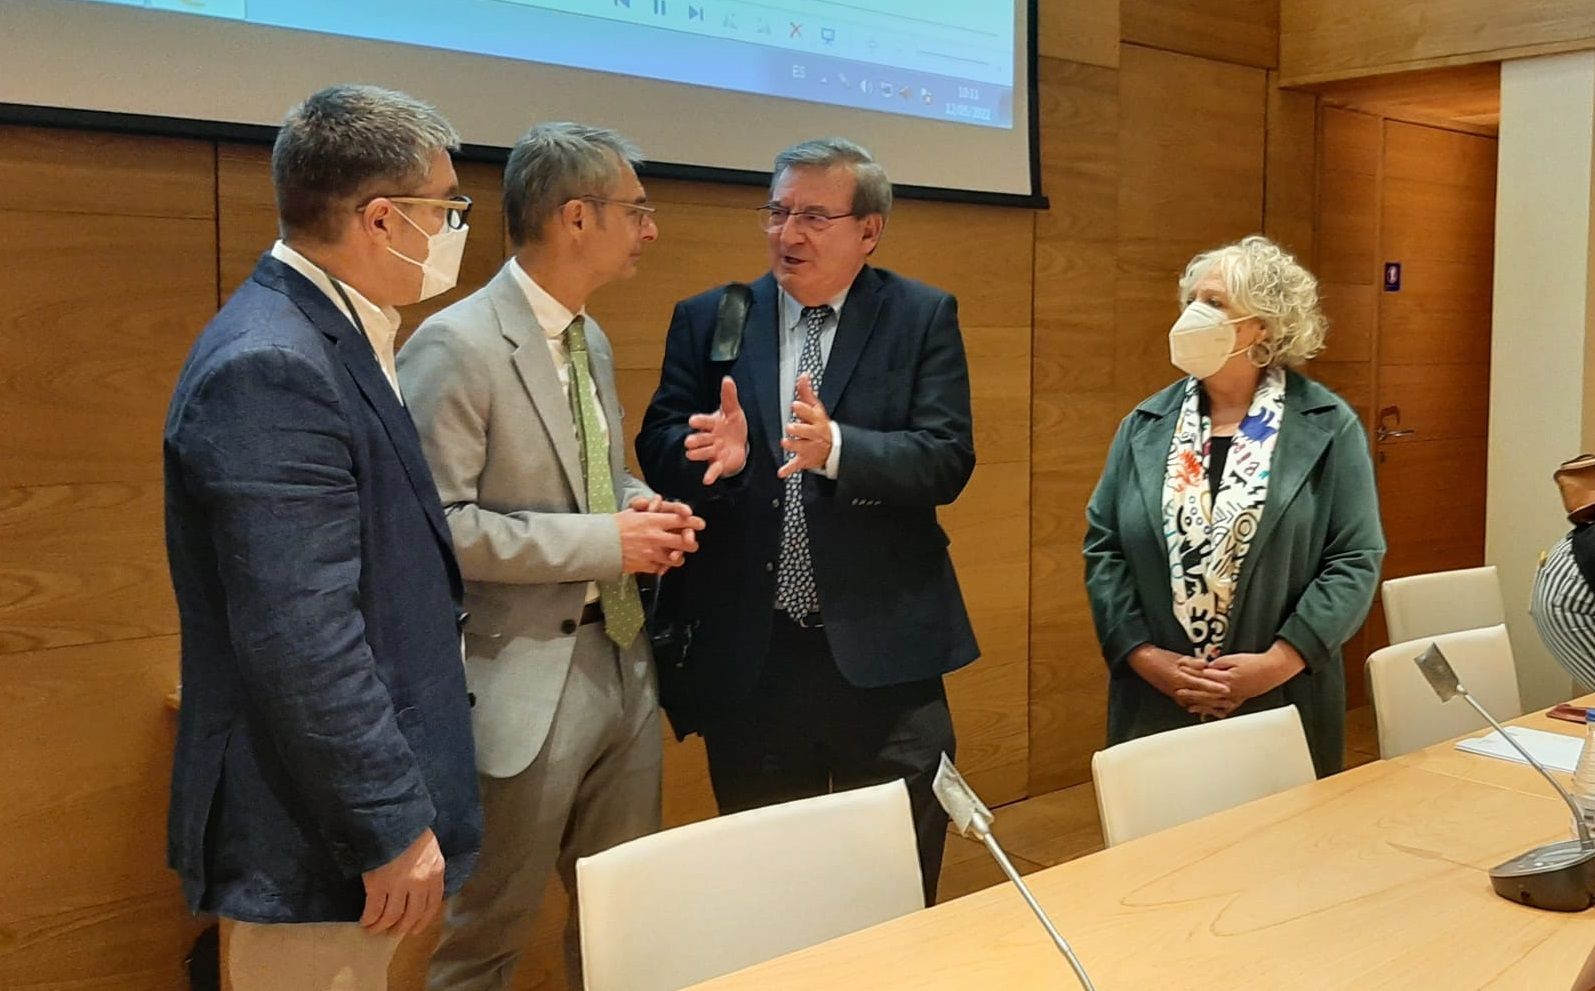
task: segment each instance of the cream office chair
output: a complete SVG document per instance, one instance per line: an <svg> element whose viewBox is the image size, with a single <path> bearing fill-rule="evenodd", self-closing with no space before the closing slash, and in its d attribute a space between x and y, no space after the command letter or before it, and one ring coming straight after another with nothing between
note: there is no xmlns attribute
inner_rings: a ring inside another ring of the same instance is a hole
<svg viewBox="0 0 1595 991"><path fill-rule="evenodd" d="M1092 772L1105 842L1112 846L1315 780L1315 773L1299 713L1293 705L1172 730L1118 744L1093 755Z"/></svg>
<svg viewBox="0 0 1595 991"><path fill-rule="evenodd" d="M1397 643L1374 652L1367 660L1367 673L1377 725L1381 758L1390 758L1489 726L1463 699L1442 704L1413 662L1432 642L1438 644L1457 673L1460 682L1496 719L1505 720L1523 714L1513 654L1504 624Z"/></svg>
<svg viewBox="0 0 1595 991"><path fill-rule="evenodd" d="M1459 631L1494 626L1506 622L1497 569L1493 565L1386 580L1382 585L1381 596L1391 643L1401 643Z"/></svg>
<svg viewBox="0 0 1595 991"><path fill-rule="evenodd" d="M577 862L582 961L587 991L670 991L924 908L922 886L908 793L900 781L723 816L644 837Z"/></svg>

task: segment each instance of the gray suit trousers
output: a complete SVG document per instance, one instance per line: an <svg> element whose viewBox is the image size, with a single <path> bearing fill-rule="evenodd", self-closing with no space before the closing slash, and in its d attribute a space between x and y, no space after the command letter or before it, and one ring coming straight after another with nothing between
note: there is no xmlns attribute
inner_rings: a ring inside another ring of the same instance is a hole
<svg viewBox="0 0 1595 991"><path fill-rule="evenodd" d="M570 668L544 746L529 766L511 777L479 776L485 819L484 844L474 873L447 908L443 934L428 974L428 991L501 991L509 986L514 967L528 943L543 892L556 869L573 901L565 933L566 980L570 988L582 987L575 881L575 860L657 830L660 825L662 743L653 670L645 652L630 651L634 659L627 663L597 622L579 627Z"/></svg>

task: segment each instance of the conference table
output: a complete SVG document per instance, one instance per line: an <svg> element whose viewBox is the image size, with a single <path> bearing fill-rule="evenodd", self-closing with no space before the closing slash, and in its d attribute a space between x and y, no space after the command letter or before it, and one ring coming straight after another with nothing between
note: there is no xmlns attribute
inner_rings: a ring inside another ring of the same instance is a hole
<svg viewBox="0 0 1595 991"><path fill-rule="evenodd" d="M1535 845L1572 836L1568 809L1531 767L1456 751L1448 741L1412 754L1377 762L1031 874L1026 880L1102 991L1133 989L1509 989L1566 991L1595 942L1595 911L1558 913L1522 907L1492 893L1487 870ZM1012 885L1006 883L697 985L704 991L808 989L1014 989L1075 987L1073 976ZM1578 735L1583 727L1533 713L1512 723ZM997 810L995 834L1002 839L1002 814Z"/></svg>

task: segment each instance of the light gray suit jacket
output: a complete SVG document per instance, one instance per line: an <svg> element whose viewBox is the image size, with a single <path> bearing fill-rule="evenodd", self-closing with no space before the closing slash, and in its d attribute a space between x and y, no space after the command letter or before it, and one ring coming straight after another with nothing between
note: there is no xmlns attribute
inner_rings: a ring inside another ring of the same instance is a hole
<svg viewBox="0 0 1595 991"><path fill-rule="evenodd" d="M525 295L508 268L513 258L486 286L426 320L397 356L401 387L439 491L465 583L465 659L479 771L496 778L517 775L534 760L544 745L567 676L589 580L615 580L622 574L619 530L611 515L589 514L573 417L544 336ZM586 331L592 372L609 428L610 464L618 505L653 492L624 468L625 435L615 387L613 354L602 330L589 318ZM622 664L638 666L645 677L650 660L647 637L641 635L621 653Z"/></svg>

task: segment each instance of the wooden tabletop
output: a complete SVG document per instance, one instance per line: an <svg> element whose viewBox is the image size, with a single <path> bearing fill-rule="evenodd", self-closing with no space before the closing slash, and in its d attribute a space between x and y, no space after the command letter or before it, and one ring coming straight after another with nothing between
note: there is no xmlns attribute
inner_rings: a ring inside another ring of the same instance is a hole
<svg viewBox="0 0 1595 991"><path fill-rule="evenodd" d="M1381 761L1033 874L1026 881L1103 991L1182 989L1566 989L1595 942L1595 911L1568 915L1526 908L1494 895L1487 869L1540 843L1572 836L1567 809L1530 767L1454 751L1449 743L1390 761ZM699 985L705 991L859 988L876 989L1010 989L1075 987L1071 973L1013 887L1004 884ZM1578 735L1583 728L1533 713L1515 723ZM1002 839L1001 810L994 831Z"/></svg>

